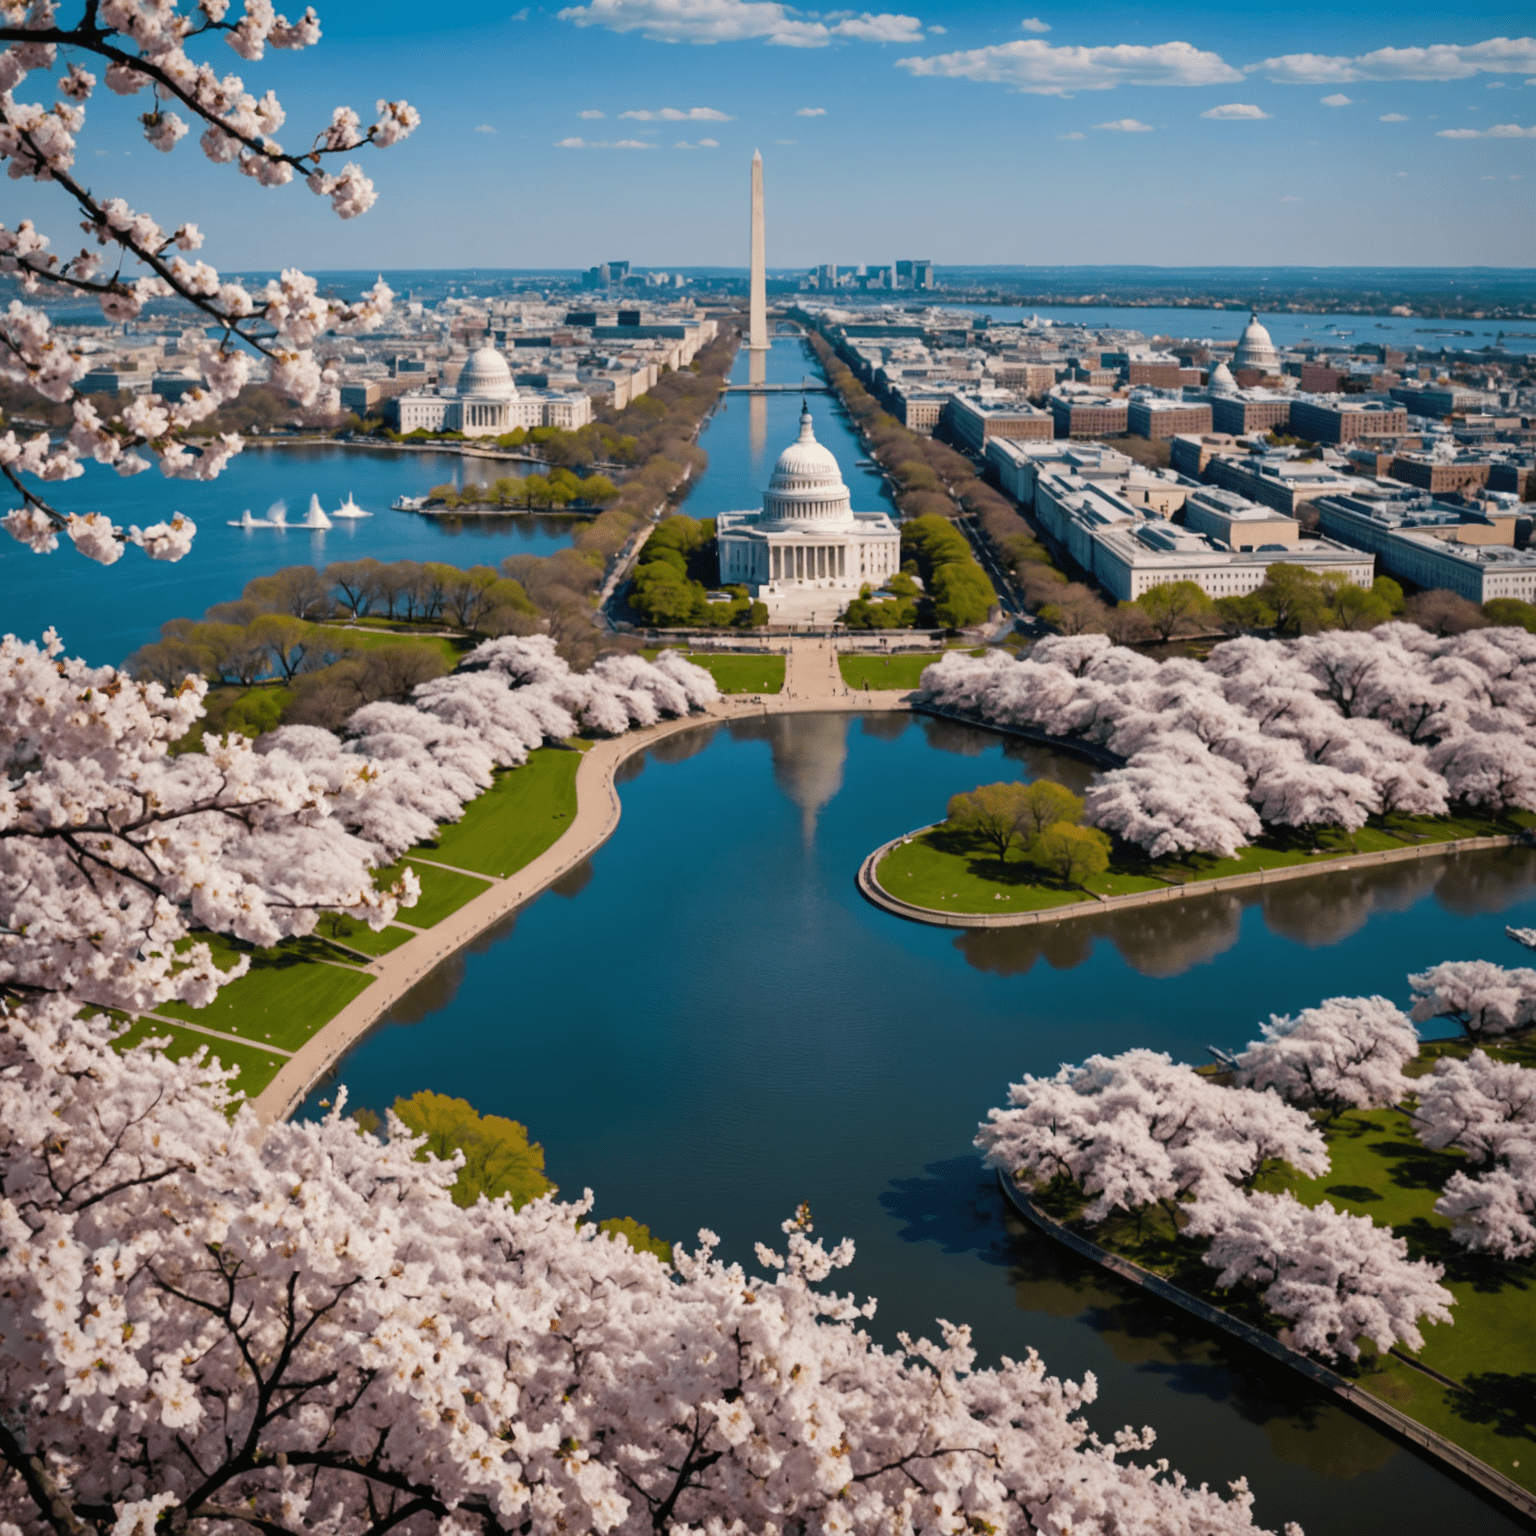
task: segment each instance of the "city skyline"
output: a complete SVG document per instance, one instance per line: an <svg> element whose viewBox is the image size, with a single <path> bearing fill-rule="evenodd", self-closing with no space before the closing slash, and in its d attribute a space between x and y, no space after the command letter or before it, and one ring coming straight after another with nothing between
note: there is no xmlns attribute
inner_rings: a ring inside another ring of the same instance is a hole
<svg viewBox="0 0 1536 1536"><path fill-rule="evenodd" d="M583 267L621 246L638 266L743 265L740 169L760 147L775 194L771 270L873 260L912 250L943 264L1518 265L1529 261L1536 113L1536 44L1515 8L1489 7L1445 23L1424 4L1253 18L1166 4L1150 12L1110 7L1088 18L981 3L819 16L759 0L602 0L564 9L455 7L450 26L437 14L366 10L352 1L324 6L317 60L275 54L245 70L250 84L275 86L289 114L283 138L298 148L342 101L366 111L378 96L407 97L424 115L418 134L369 166L381 199L367 217L340 225L295 188L262 189L221 175L185 143L169 163L141 142L137 102L97 98L81 158L93 175L165 220L197 215L210 233L209 257L226 265ZM1456 219L1422 216L1455 200Z"/></svg>

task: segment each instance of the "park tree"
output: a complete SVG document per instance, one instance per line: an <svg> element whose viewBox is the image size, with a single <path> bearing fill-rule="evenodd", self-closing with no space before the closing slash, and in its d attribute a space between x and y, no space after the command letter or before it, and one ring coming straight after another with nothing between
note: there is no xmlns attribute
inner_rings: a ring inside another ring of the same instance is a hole
<svg viewBox="0 0 1536 1536"><path fill-rule="evenodd" d="M1104 602L1085 585L1076 582L1062 585L1055 581L1048 581L1044 587L1050 598L1039 607L1039 617L1065 635L1104 632L1109 611Z"/></svg>
<svg viewBox="0 0 1536 1536"><path fill-rule="evenodd" d="M1082 1419L1094 1388L1049 1377L1035 1354L982 1370L966 1329L941 1323L938 1337L878 1347L864 1325L873 1308L820 1287L853 1257L852 1244L824 1245L803 1208L749 1271L717 1258L711 1233L671 1264L582 1222L590 1203L480 1198L466 1209L449 1196L458 1174L392 1116L383 1140L334 1108L323 1121L258 1128L251 1110L231 1104L227 1076L201 1056L180 1062L147 1047L115 1052L106 1021L79 1019L63 1003L27 1006L0 1027L0 1285L31 1337L0 1352L0 1394L11 1407L0 1424L0 1521L12 1529L103 1533L265 1531L271 1536L505 1532L529 1527L643 1536L664 1529L904 1529L918 1504L966 1530L1187 1531L1229 1536L1252 1532L1251 1495L1192 1486L1143 1454L1151 1437L1126 1431L1101 1444Z"/></svg>
<svg viewBox="0 0 1536 1536"><path fill-rule="evenodd" d="M1410 1015L1417 1023L1443 1017L1458 1025L1466 1039L1474 1044L1527 1027L1536 1015L1536 971L1529 968L1506 969L1486 960L1446 961L1408 978L1414 996Z"/></svg>
<svg viewBox="0 0 1536 1536"><path fill-rule="evenodd" d="M1037 779L1024 786L1019 821L1020 834L1027 839L1036 837L1058 823L1077 823L1084 809L1084 801L1062 785L1048 779Z"/></svg>
<svg viewBox="0 0 1536 1536"><path fill-rule="evenodd" d="M1079 1066L1064 1066L1052 1077L1027 1076L1009 1087L1007 1108L991 1110L975 1141L989 1163L1025 1188L1063 1177L1089 1198L1084 1219L1097 1224L1117 1210L1133 1212L1159 1204L1177 1228L1184 1199L1211 1186L1246 1186L1268 1165L1280 1160L1313 1177L1327 1171L1328 1158L1323 1138L1308 1116L1270 1093L1221 1086L1161 1053L1138 1049L1112 1056L1095 1055Z"/></svg>
<svg viewBox="0 0 1536 1536"><path fill-rule="evenodd" d="M1458 635L1487 625L1489 621L1477 605L1448 589L1432 589L1416 594L1407 600L1405 607L1407 617L1414 623L1438 636Z"/></svg>
<svg viewBox="0 0 1536 1536"><path fill-rule="evenodd" d="M458 1172L450 1193L456 1206L471 1207L483 1197L493 1201L505 1195L516 1210L556 1189L544 1174L544 1151L537 1143L529 1144L526 1126L503 1116L478 1114L466 1100L423 1090L408 1098L397 1099L392 1111L410 1134L423 1139L416 1156L423 1162L432 1156L449 1163L460 1153Z"/></svg>
<svg viewBox="0 0 1536 1536"><path fill-rule="evenodd" d="M379 585L383 564L372 556L353 561L335 562L325 568L324 575L335 591L339 592L349 614L354 620L368 612L379 591Z"/></svg>
<svg viewBox="0 0 1536 1536"><path fill-rule="evenodd" d="M1031 844L1032 856L1055 874L1065 885L1080 887L1088 879L1108 870L1113 845L1108 835L1096 828L1059 822L1046 828Z"/></svg>
<svg viewBox="0 0 1536 1536"><path fill-rule="evenodd" d="M1293 1016L1274 1016L1262 1028L1262 1037L1234 1059L1234 1080L1247 1087L1272 1088L1293 1105L1320 1112L1325 1125L1347 1110L1385 1108L1401 1102L1414 1088L1402 1069L1417 1056L1420 1041L1412 1022L1386 998L1373 996L1329 999Z"/></svg>
<svg viewBox="0 0 1536 1536"><path fill-rule="evenodd" d="M293 22L254 2L233 18L223 0L183 13L177 4L126 0L100 8L91 0L77 6L11 7L0 25L4 54L0 149L11 176L60 195L55 212L83 226L90 240L77 252L60 255L33 216L0 230L0 268L15 274L27 299L48 292L91 300L110 324L134 319L155 299L178 298L217 334L196 355L200 385L173 403L152 395L109 404L76 388L91 362L76 340L55 329L45 306L17 298L0 322L0 378L70 408L70 430L56 443L45 432L24 440L11 430L0 438L0 472L23 502L0 521L14 537L41 553L56 549L61 533L88 557L110 565L130 542L154 558L174 560L187 553L196 527L180 513L144 528L119 529L103 513L63 514L51 505L37 484L74 478L88 458L134 475L156 463L167 478L210 480L244 444L237 433L221 433L192 448L187 440L245 388L252 354L267 359L271 385L306 410L318 406L328 380L313 350L322 333L372 330L389 311L392 295L382 281L355 302L321 295L315 280L294 269L258 286L229 279L193 255L204 243L200 229L188 221L169 231L76 168L79 141L101 68L110 91L127 97L148 91L142 129L148 146L168 155L196 123L202 152L216 164L232 164L265 187L282 186L298 175L344 219L366 212L377 194L357 163L329 166L366 144L384 148L412 132L420 117L405 101L380 101L378 118L366 128L354 110L339 106L305 150L285 151L274 137L286 115L273 92L252 95L241 79L193 56L221 39L248 62L261 61L267 47L297 51L319 41L319 22L311 9Z"/></svg>
<svg viewBox="0 0 1536 1536"><path fill-rule="evenodd" d="M1216 1282L1223 1290L1244 1283L1256 1287L1266 1307L1289 1324L1294 1348L1328 1357L1359 1358L1359 1340L1370 1340L1382 1354L1400 1343L1416 1352L1424 1347L1420 1321L1450 1323L1455 1297L1440 1284L1444 1269L1424 1260L1409 1260L1407 1242L1368 1219L1339 1211L1326 1201L1307 1207L1290 1194L1252 1193L1212 1184L1189 1207L1186 1233L1211 1239L1203 1261L1219 1271Z"/></svg>
<svg viewBox="0 0 1536 1536"><path fill-rule="evenodd" d="M1474 1166L1486 1166L1508 1156L1513 1145L1523 1142L1536 1142L1536 1071L1513 1063L1493 1059L1480 1049L1474 1049L1465 1060L1445 1056L1436 1062L1433 1074L1418 1085L1418 1103L1413 1116L1419 1139L1430 1148L1456 1147L1467 1154Z"/></svg>
<svg viewBox="0 0 1536 1536"><path fill-rule="evenodd" d="M1182 580L1156 584L1135 599L1135 606L1141 610L1154 633L1165 643L1176 634L1191 631L1208 620L1213 611L1213 602L1197 582Z"/></svg>
<svg viewBox="0 0 1536 1536"><path fill-rule="evenodd" d="M947 821L951 827L994 848L1000 861L1005 861L1009 850L1027 823L1030 800L1028 786L1015 781L1005 781L954 795L947 805Z"/></svg>

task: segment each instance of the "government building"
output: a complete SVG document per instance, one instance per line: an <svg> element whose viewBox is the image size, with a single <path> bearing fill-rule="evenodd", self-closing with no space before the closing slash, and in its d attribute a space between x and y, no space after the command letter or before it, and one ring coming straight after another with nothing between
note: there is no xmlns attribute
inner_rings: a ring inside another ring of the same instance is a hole
<svg viewBox="0 0 1536 1536"><path fill-rule="evenodd" d="M802 408L799 437L779 457L759 511L721 512L716 523L721 585L745 585L754 599L767 605L770 623L827 623L839 617L864 586L878 588L900 570L900 531L886 512L853 512L850 494L831 451L815 439L809 407Z"/></svg>
<svg viewBox="0 0 1536 1536"><path fill-rule="evenodd" d="M585 425L592 419L591 399L584 393L564 394L550 391L518 390L505 357L488 345L475 351L465 364L451 393L421 391L399 395L387 403L386 412L402 435L421 429L431 432L459 431L466 437L500 436L520 428L555 427L571 430Z"/></svg>

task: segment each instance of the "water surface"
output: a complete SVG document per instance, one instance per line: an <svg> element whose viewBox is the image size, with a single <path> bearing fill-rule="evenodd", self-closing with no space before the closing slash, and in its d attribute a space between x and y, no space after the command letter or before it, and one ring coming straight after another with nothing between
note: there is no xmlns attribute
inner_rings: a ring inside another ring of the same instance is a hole
<svg viewBox="0 0 1536 1536"><path fill-rule="evenodd" d="M880 1297L875 1334L933 1331L936 1316L971 1323L984 1359L1038 1348L1053 1371L1099 1379L1095 1426L1156 1425L1161 1453L1198 1482L1250 1476L1266 1524L1299 1519L1310 1533L1505 1531L1513 1524L1279 1367L1013 1227L969 1144L976 1124L1021 1073L1144 1044L1199 1062L1207 1044L1240 1047L1271 1012L1288 1012L1331 995L1377 992L1405 1001L1405 971L1448 957L1514 958L1503 923L1536 924L1536 852L1433 859L1031 929L962 933L903 922L859 898L853 876L864 853L898 832L933 821L950 794L1010 775L1048 774L1080 787L1084 767L980 730L905 716L821 714L700 727L652 747L623 774L620 828L578 872L439 969L340 1065L354 1102L379 1107L426 1087L526 1122L566 1194L594 1187L600 1215L631 1214L675 1241L712 1227L727 1254L753 1266L752 1247L806 1199L823 1235L855 1238L859 1257L838 1285Z"/></svg>

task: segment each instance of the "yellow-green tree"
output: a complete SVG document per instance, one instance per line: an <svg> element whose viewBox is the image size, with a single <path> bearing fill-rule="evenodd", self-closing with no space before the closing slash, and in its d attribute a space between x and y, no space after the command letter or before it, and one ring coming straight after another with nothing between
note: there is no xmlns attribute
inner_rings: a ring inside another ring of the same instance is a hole
<svg viewBox="0 0 1536 1536"><path fill-rule="evenodd" d="M516 1208L557 1188L544 1174L543 1146L529 1142L525 1125L497 1115L480 1116L466 1100L423 1090L408 1099L397 1099L393 1109L398 1117L414 1134L428 1137L422 1155L429 1153L446 1160L461 1150L466 1160L451 1191L454 1202L461 1207L473 1206L482 1194L490 1200L507 1193Z"/></svg>
<svg viewBox="0 0 1536 1536"><path fill-rule="evenodd" d="M1058 823L1041 834L1034 844L1033 854L1046 867L1050 869L1068 886L1080 886L1084 880L1107 870L1112 846L1110 838L1099 829Z"/></svg>
<svg viewBox="0 0 1536 1536"><path fill-rule="evenodd" d="M1006 861L1008 850L1019 835L1027 804L1029 786L1016 782L1000 782L957 794L948 802L947 815L949 825L996 848L1000 861Z"/></svg>
<svg viewBox="0 0 1536 1536"><path fill-rule="evenodd" d="M1084 801L1061 785L1041 778L1025 786L1019 823L1019 832L1027 839L1035 838L1057 823L1078 823L1084 808Z"/></svg>

